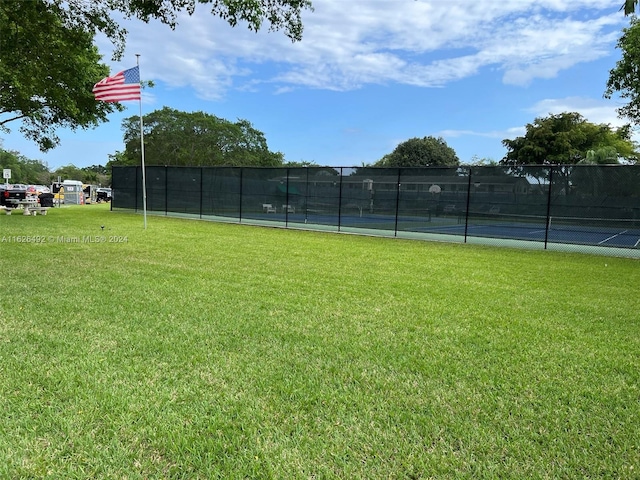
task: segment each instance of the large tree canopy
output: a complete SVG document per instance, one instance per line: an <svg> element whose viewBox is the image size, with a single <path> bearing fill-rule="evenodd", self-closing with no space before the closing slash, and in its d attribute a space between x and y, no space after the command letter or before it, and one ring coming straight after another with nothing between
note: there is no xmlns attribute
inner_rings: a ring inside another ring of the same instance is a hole
<svg viewBox="0 0 640 480"><path fill-rule="evenodd" d="M234 123L203 112L188 113L165 107L143 117L143 129L145 152L145 165L211 166L217 165L238 166L281 166L283 162L283 154L269 151L264 134L256 129L246 120L239 120ZM124 155L112 158L117 161L111 163L135 165L140 163L141 153L139 117L135 116L123 120L125 150Z"/></svg>
<svg viewBox="0 0 640 480"><path fill-rule="evenodd" d="M444 139L440 137L427 136L422 138L412 138L399 144L392 153L386 155L373 165L375 166L390 167L411 167L434 166L456 166L460 163L456 153L452 148L447 145Z"/></svg>
<svg viewBox="0 0 640 480"><path fill-rule="evenodd" d="M126 32L111 16L119 13L146 21L157 19L174 28L178 12L194 13L197 3L208 4L213 15L218 16L233 26L243 22L250 29L256 31L268 23L271 30L284 30L285 34L294 41L300 40L302 33L301 11L312 8L310 0L65 0L2 1L0 4L0 131L8 131L9 122L21 121L21 132L39 145L42 152L51 149L60 142L54 131L61 126L73 129L93 127L107 120L107 114L122 106L95 101L92 90L94 84L109 74L108 67L100 62L101 58L93 42L96 32L104 33L115 44L114 57L119 58L123 52Z"/></svg>
<svg viewBox="0 0 640 480"><path fill-rule="evenodd" d="M94 84L109 73L107 66L100 63L100 56L93 43L93 35L81 27L69 27L63 24L59 8L39 0L19 2L0 2L0 129L8 131L7 125L14 121L21 121L20 131L29 139L37 143L43 152L54 147L60 142L54 131L58 127L66 127L71 129L92 127L106 120L108 114L119 106L96 101L91 91Z"/></svg>
<svg viewBox="0 0 640 480"><path fill-rule="evenodd" d="M533 123L526 126L526 132L524 136L513 139L505 139L502 143L508 150L506 155L500 162L504 165L539 165L562 164L575 164L592 156L601 149L608 147L615 149L615 155L601 151L597 154L609 159L609 163L618 163L620 158L634 163L638 156L635 145L630 139L630 128L626 127L615 130L605 124L594 124L587 121L577 112L566 112L542 118L536 118Z"/></svg>

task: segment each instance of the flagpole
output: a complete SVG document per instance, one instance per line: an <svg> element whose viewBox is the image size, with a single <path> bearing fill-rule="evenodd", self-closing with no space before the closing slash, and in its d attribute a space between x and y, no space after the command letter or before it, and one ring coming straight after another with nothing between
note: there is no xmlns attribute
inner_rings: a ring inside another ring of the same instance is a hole
<svg viewBox="0 0 640 480"><path fill-rule="evenodd" d="M142 95L140 95L139 103L140 119L140 129L141 151L142 182L143 190L143 207L144 227L145 231L147 227L147 204L146 185L145 162L144 140L143 133L142 100ZM139 60L140 54L136 54L137 60L137 65L139 70ZM141 77L140 82L141 84Z"/></svg>

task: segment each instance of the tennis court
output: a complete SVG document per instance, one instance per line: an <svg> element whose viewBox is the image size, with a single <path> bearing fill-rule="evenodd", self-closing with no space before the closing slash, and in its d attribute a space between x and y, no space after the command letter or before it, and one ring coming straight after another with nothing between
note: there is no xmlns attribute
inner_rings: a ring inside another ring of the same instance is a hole
<svg viewBox="0 0 640 480"><path fill-rule="evenodd" d="M311 209L306 212L247 215L243 221L252 219L267 223L288 226L303 225L310 229L315 225L328 227L337 231L346 228L368 230L412 232L451 235L465 238L474 237L520 240L547 243L572 244L622 248L640 248L640 219L617 219L566 217L549 217L548 222L546 216L472 213L468 217L463 214L453 216L433 217L429 211L423 211L421 215L395 215L391 213L372 214L367 212L347 214L318 209Z"/></svg>
<svg viewBox="0 0 640 480"><path fill-rule="evenodd" d="M432 225L422 228L421 231L475 237L501 238L542 242L592 245L625 248L640 248L640 219L618 219L563 217L548 217L528 215L485 215L475 213L467 217L459 216L453 224L453 219L436 220Z"/></svg>
<svg viewBox="0 0 640 480"><path fill-rule="evenodd" d="M333 167L275 168L219 167L148 167L147 172L147 208L151 213L228 222L350 233L457 242L477 242L495 245L521 245L525 248L567 248L589 252L593 249L633 257L640 257L640 166L623 165L595 166L520 167L516 169L470 166L451 168L428 167L412 168ZM111 208L142 210L142 178L140 167L113 167L114 201Z"/></svg>

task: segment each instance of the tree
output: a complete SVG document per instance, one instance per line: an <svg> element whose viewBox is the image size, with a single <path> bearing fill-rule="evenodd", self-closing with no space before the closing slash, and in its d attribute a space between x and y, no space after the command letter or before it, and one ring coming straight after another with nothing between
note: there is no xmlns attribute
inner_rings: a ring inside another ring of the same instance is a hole
<svg viewBox="0 0 640 480"><path fill-rule="evenodd" d="M82 173L80 180L87 184L102 185L109 185L110 181L109 174L110 174L104 166L100 165L93 165L88 167L84 167L81 169Z"/></svg>
<svg viewBox="0 0 640 480"><path fill-rule="evenodd" d="M380 160L374 164L374 166L389 167L412 167L435 166L458 166L460 162L455 151L440 137L427 136L423 138L412 138L398 145L392 153L386 155Z"/></svg>
<svg viewBox="0 0 640 480"><path fill-rule="evenodd" d="M617 109L619 116L627 118L632 122L636 124L640 123L640 21L635 17L633 17L628 28L623 29L623 33L617 44L622 53L620 60L617 61L615 67L610 71L606 89L604 94L605 98L611 98L614 93L618 92L620 97L629 100L627 104Z"/></svg>
<svg viewBox="0 0 640 480"><path fill-rule="evenodd" d="M630 15L634 14L637 6L639 2L639 0L626 0L620 10L624 10L624 14L626 15Z"/></svg>
<svg viewBox="0 0 640 480"><path fill-rule="evenodd" d="M82 183L107 185L107 176L98 172L103 171L103 167L95 168L97 166L79 168L70 164L56 169L52 175L56 180L59 176L63 180L80 180Z"/></svg>
<svg viewBox="0 0 640 480"><path fill-rule="evenodd" d="M22 120L20 131L29 139L37 143L43 152L56 146L60 142L54 131L58 127L67 127L72 129L93 127L107 119L107 114L117 109L117 105L96 101L91 91L94 84L109 73L107 66L100 63L100 56L93 42L93 35L82 28L70 28L61 21L60 9L55 5L48 5L43 1L0 2L0 130L8 132L7 123Z"/></svg>
<svg viewBox="0 0 640 480"><path fill-rule="evenodd" d="M579 161L578 164L589 165L594 165L615 164L619 163L618 158L618 153L615 147L611 146L607 146L603 147L600 147L594 150L590 150L586 152L585 158Z"/></svg>
<svg viewBox="0 0 640 480"><path fill-rule="evenodd" d="M301 40L302 30L301 11L312 8L310 0L69 0L0 1L0 131L8 131L7 123L22 120L21 132L28 138L36 142L42 151L50 150L60 142L54 131L61 126L74 129L94 127L107 120L107 115L115 110L122 110L120 105L96 101L91 91L94 84L109 74L107 66L100 63L101 57L93 43L95 35L100 32L106 35L115 46L114 59L120 58L124 49L126 30L120 27L112 16L119 13L146 21L156 19L174 28L178 13L185 11L190 14L195 13L196 3L209 4L212 14L220 17L232 26L245 21L249 29L257 31L267 22L272 30L283 30L292 41Z"/></svg>
<svg viewBox="0 0 640 480"><path fill-rule="evenodd" d="M634 163L638 155L635 144L630 140L630 128L626 126L615 130L605 124L594 124L587 121L577 112L565 112L547 117L536 118L533 123L526 126L526 132L524 136L513 139L506 139L501 142L508 149L507 153L500 163L504 165L532 165L575 164L586 158L589 151L594 151L604 147L614 147L616 152L616 164L620 158Z"/></svg>
<svg viewBox="0 0 640 480"><path fill-rule="evenodd" d="M239 166L281 166L283 162L283 153L269 151L264 134L255 128L246 120L239 120L234 123L203 112L188 113L166 107L143 116L145 155L145 164L152 165L211 166L216 165ZM111 164L139 165L141 159L139 117L135 116L123 120L124 140L126 147L124 154L113 156Z"/></svg>
<svg viewBox="0 0 640 480"><path fill-rule="evenodd" d="M57 168L53 173L54 178L60 177L63 180L73 180L84 181L84 175L83 170L71 164Z"/></svg>
<svg viewBox="0 0 640 480"><path fill-rule="evenodd" d="M302 161L290 161L284 162L283 166L291 168L315 167L318 167L318 164L313 161L304 161L300 160Z"/></svg>
<svg viewBox="0 0 640 480"><path fill-rule="evenodd" d="M108 173L107 169L105 166L99 165L92 165L88 167L84 167L83 170L91 173L97 175L95 176L107 175Z"/></svg>
<svg viewBox="0 0 640 480"><path fill-rule="evenodd" d="M11 183L36 184L48 184L50 180L50 174L47 166L38 160L32 160L25 157L14 151L8 151L0 148L0 169L11 169Z"/></svg>
<svg viewBox="0 0 640 480"><path fill-rule="evenodd" d="M527 125L525 135L511 140L506 138L502 143L509 150L500 163L509 167L512 174L521 174L538 178L549 178L551 165L555 165L555 182L559 184L558 190L566 194L570 191L573 166L597 155L609 158L608 162L619 163L621 158L634 163L638 155L635 144L630 139L630 128L626 126L615 130L605 124L596 125L587 121L577 112L565 112L547 117L536 118L533 123ZM613 149L615 153L612 159Z"/></svg>

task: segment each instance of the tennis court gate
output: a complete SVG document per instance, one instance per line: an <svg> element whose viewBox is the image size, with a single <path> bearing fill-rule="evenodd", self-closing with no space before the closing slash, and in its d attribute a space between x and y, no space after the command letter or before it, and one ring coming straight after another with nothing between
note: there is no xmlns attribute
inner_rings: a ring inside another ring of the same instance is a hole
<svg viewBox="0 0 640 480"><path fill-rule="evenodd" d="M219 221L414 238L437 239L466 242L471 239L490 239L496 244L503 240L538 243L546 247L552 244L622 248L640 252L640 165L573 165L537 166L480 166L401 168L355 167L199 167L149 166L145 168L147 211L151 214L193 217ZM142 169L138 166L112 168L113 209L143 210Z"/></svg>

